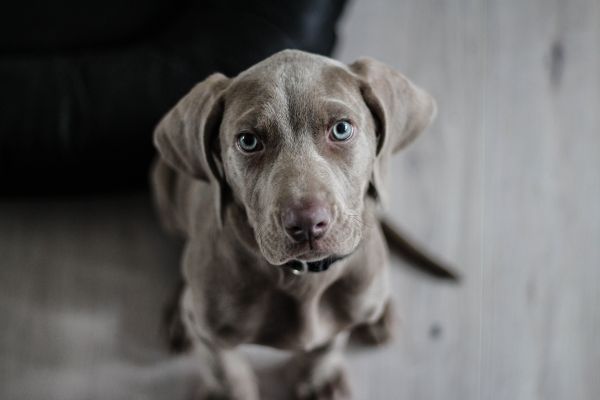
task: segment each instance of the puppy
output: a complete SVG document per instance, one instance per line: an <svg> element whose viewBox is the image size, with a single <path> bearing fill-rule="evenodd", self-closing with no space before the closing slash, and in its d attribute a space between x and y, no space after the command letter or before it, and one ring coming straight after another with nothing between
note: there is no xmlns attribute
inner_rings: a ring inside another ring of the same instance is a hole
<svg viewBox="0 0 600 400"><path fill-rule="evenodd" d="M370 58L361 59L350 65L300 51L283 50L231 79L217 72L193 88L160 122L153 137L160 156L153 169L153 191L163 225L186 240L182 261L184 284L172 330L183 334L193 350L202 357L203 370L195 398L259 399L258 391L251 370L234 351L239 344L254 343L292 351L293 393L298 399L326 399L349 398L341 353L349 333L357 329L379 342L389 336L390 316L387 247L375 210L384 202L389 157L410 143L432 121L436 108L433 98L394 69Z"/></svg>

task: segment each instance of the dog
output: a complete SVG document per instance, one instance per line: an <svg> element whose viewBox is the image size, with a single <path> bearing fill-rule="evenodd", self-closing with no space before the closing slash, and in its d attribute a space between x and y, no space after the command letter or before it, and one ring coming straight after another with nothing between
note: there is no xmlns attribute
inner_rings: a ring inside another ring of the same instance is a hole
<svg viewBox="0 0 600 400"><path fill-rule="evenodd" d="M335 399L351 397L341 354L350 333L381 343L389 337L392 317L388 272L388 249L377 211L386 203L386 184L390 157L413 141L429 125L436 113L435 99L396 70L374 59L363 58L349 65L322 56L287 49L268 58L231 79L217 72L195 86L160 122L154 131L154 142L160 156L152 169L152 187L160 219L167 230L185 239L182 261L183 285L170 326L173 340L202 357L202 373L195 399L259 399L259 394L252 371L235 350L240 344L260 344L294 352L290 364L294 396L299 399Z"/></svg>

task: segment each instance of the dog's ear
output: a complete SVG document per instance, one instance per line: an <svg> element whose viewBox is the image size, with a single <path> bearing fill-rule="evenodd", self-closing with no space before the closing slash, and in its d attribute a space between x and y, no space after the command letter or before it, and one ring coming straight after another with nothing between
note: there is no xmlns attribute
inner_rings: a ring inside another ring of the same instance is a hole
<svg viewBox="0 0 600 400"><path fill-rule="evenodd" d="M174 106L162 119L154 131L154 143L163 159L171 166L198 179L210 182L212 177L218 177L218 172L212 154L220 125L223 110L221 98L221 94L227 85L228 79L223 74L215 73L197 85Z"/></svg>
<svg viewBox="0 0 600 400"><path fill-rule="evenodd" d="M216 202L218 215L221 216L222 209L221 205L226 187L225 180L219 162L220 155L218 150L219 142L218 137L223 111L223 101L222 96L229 83L229 79L220 73L214 73L198 84L167 113L159 123L154 132L154 143L164 161L172 167L195 178L215 185Z"/></svg>
<svg viewBox="0 0 600 400"><path fill-rule="evenodd" d="M437 108L434 99L422 89L413 84L403 75L385 64L370 58L362 58L350 65L350 69L358 76L361 93L375 120L377 139L376 161L373 170L373 175L371 183L371 190L380 201L385 202L387 196L384 190L387 171L390 156L406 146L428 126L435 116Z"/></svg>

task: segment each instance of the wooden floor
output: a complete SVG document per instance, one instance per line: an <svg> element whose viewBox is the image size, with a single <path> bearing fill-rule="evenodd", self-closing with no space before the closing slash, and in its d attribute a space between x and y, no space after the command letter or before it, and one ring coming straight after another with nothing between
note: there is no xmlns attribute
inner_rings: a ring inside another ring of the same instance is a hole
<svg viewBox="0 0 600 400"><path fill-rule="evenodd" d="M366 54L392 64L432 93L438 101L439 117L432 128L394 161L394 181L391 216L409 232L443 258L456 264L465 278L461 286L448 285L420 276L394 262L393 285L400 325L393 345L374 351L352 351L349 357L355 399L412 400L594 400L600 397L600 0L409 1L357 0L350 6L340 30L339 58L347 62ZM142 196L58 201L0 202L0 396L1 400L185 399L192 383L190 359L167 357L157 331L161 306L175 280L178 249L158 229L149 202ZM264 399L278 398L276 384L263 376ZM252 350L255 362L268 364L269 355Z"/></svg>

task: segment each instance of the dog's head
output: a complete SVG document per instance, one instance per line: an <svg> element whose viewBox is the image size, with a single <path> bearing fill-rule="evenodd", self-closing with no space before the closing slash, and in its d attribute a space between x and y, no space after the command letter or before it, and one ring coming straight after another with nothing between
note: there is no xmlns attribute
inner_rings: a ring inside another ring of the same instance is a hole
<svg viewBox="0 0 600 400"><path fill-rule="evenodd" d="M214 184L218 214L222 215L224 199L228 198L244 208L261 252L270 263L277 265L293 259L309 261L349 254L358 246L364 229L363 214L366 196L384 197L384 181L389 155L405 146L427 126L435 113L435 103L431 97L393 69L372 59L361 59L348 66L330 59L298 51L283 51L250 68L233 79L216 73L193 88L161 121L155 132L155 143L163 159L172 166L197 178Z"/></svg>

